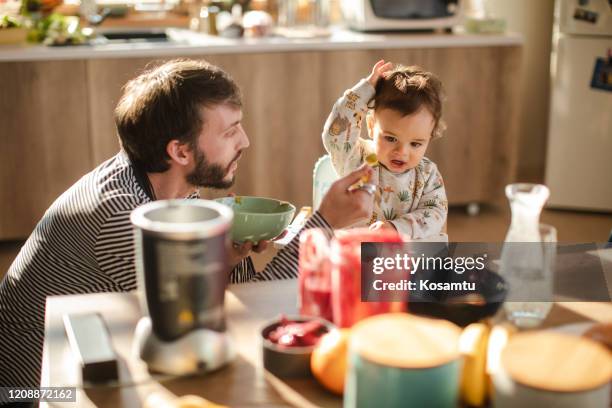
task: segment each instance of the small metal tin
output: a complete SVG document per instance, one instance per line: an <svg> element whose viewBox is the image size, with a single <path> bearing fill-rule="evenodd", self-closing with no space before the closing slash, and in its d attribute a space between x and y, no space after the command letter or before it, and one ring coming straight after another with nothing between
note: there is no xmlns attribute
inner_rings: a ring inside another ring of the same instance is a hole
<svg viewBox="0 0 612 408"><path fill-rule="evenodd" d="M265 325L260 332L262 344L263 364L264 368L271 373L280 378L303 378L312 377L310 365L311 354L316 346L300 347L285 347L277 345L268 339L269 334L278 327L282 320L281 318L277 318ZM295 322L306 322L314 320L320 321L327 330L328 333L338 328L334 324L322 318L307 316L294 316L285 316L288 321Z"/></svg>

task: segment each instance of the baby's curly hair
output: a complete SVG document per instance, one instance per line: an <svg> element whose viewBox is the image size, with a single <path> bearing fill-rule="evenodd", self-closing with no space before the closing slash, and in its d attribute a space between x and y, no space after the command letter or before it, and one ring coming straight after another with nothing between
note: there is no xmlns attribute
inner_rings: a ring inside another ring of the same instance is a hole
<svg viewBox="0 0 612 408"><path fill-rule="evenodd" d="M429 110L434 119L434 127L432 133L432 138L441 137L446 126L442 118L442 110L443 90L441 81L432 73L424 70L417 66L403 66L399 65L378 81L372 107L376 110L385 108L392 109L404 115L409 115L418 111L424 106Z"/></svg>

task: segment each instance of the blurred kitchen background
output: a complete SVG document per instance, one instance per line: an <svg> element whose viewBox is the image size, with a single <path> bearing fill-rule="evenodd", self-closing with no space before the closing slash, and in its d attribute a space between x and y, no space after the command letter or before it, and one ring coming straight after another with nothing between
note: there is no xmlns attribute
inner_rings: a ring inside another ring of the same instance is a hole
<svg viewBox="0 0 612 408"><path fill-rule="evenodd" d="M335 99L369 71L380 57L398 63L420 65L440 76L447 90L444 114L448 127L444 138L432 144L428 155L438 164L446 182L451 207L448 222L450 241L502 241L509 225L509 212L503 186L516 181L545 183L552 194L541 221L557 226L560 242L607 242L612 226L612 1L606 0L263 0L219 1L185 0L0 0L0 277L4 274L22 244L52 201L79 178L118 151L112 113L124 83L152 63L179 57L204 58L226 69L244 90L245 128L252 144L241 162L233 192L244 195L262 195L291 201L298 207L312 204L312 168L324 152L319 133ZM227 192L203 192L206 197L219 196Z"/></svg>

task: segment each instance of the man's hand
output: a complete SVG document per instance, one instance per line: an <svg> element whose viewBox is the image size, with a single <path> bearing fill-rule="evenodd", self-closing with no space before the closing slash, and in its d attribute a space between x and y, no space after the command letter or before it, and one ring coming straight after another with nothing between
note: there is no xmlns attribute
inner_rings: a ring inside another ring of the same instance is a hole
<svg viewBox="0 0 612 408"><path fill-rule="evenodd" d="M361 189L357 189L353 191L348 191L349 187L360 180L364 176L371 178L374 170L365 163L360 168L335 182L332 185L324 197L319 208L319 212L332 228L343 228L363 219L367 219L371 216L373 209L373 194Z"/></svg>
<svg viewBox="0 0 612 408"><path fill-rule="evenodd" d="M228 262L233 269L238 263L242 261L243 258L247 257L252 249L252 242L248 241L243 243L233 242L229 250L228 257Z"/></svg>
<svg viewBox="0 0 612 408"><path fill-rule="evenodd" d="M389 62L385 63L385 60L379 60L374 66L371 73L367 79L370 84L375 88L378 81L382 76L384 78L387 72L391 71L393 68L393 63Z"/></svg>
<svg viewBox="0 0 612 408"><path fill-rule="evenodd" d="M232 243L229 253L229 263L233 269L241 260L250 255L251 250L252 252L259 253L263 252L269 247L269 243L272 241L283 238L287 233L286 229L280 234L276 237L271 240L264 240L254 243L250 241L246 241L242 243L236 242Z"/></svg>

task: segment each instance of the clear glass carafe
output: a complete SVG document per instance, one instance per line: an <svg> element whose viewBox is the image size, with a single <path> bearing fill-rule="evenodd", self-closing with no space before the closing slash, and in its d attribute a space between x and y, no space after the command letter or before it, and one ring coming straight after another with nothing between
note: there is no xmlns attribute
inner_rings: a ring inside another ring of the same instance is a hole
<svg viewBox="0 0 612 408"><path fill-rule="evenodd" d="M508 185L506 189L506 194L510 204L512 214L510 227L506 236L501 258L501 273L509 286L508 300L504 306L508 319L518 326L527 328L539 325L547 316L552 306L553 288L553 274L556 249L556 230L551 226L540 224L540 215L543 207L550 194L549 190L545 185L520 183Z"/></svg>

